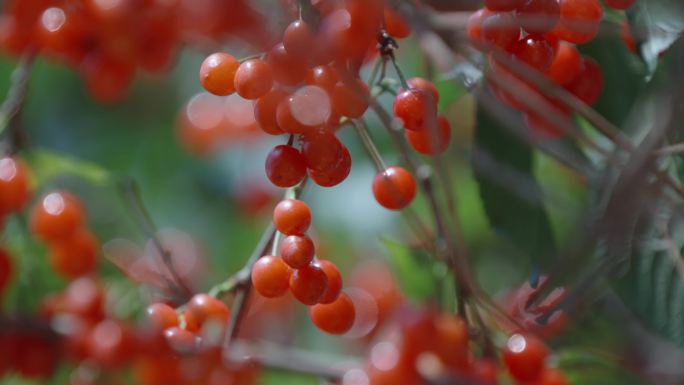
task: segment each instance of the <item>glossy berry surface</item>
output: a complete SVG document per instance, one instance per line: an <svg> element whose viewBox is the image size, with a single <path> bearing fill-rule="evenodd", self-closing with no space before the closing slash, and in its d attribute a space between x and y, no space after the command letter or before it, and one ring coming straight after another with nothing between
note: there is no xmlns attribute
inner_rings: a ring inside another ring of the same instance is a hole
<svg viewBox="0 0 684 385"><path fill-rule="evenodd" d="M279 126L276 113L279 105L289 94L282 90L278 89L274 89L260 97L255 101L253 110L255 119L259 127L266 133L272 135L279 135L284 133L283 129Z"/></svg>
<svg viewBox="0 0 684 385"><path fill-rule="evenodd" d="M560 6L557 0L526 0L517 10L516 15L523 29L530 34L542 34L552 30L557 24L560 18Z"/></svg>
<svg viewBox="0 0 684 385"><path fill-rule="evenodd" d="M306 163L303 156L298 150L291 146L285 145L279 145L272 150L267 157L265 167L267 178L276 186L286 188L297 185L306 176Z"/></svg>
<svg viewBox="0 0 684 385"><path fill-rule="evenodd" d="M189 330L198 330L208 321L216 322L224 324L229 320L229 310L225 303L205 293L200 293L193 296L186 306L185 317Z"/></svg>
<svg viewBox="0 0 684 385"><path fill-rule="evenodd" d="M364 82L359 79L347 82L341 81L337 83L332 91L331 97L332 101L333 109L337 114L351 118L358 118L362 116L368 108L369 104L370 95L368 87Z"/></svg>
<svg viewBox="0 0 684 385"><path fill-rule="evenodd" d="M289 288L292 271L290 267L279 257L275 256L264 256L258 260L252 268L251 277L252 283L256 291L263 296L267 298L272 298L279 297L285 294Z"/></svg>
<svg viewBox="0 0 684 385"><path fill-rule="evenodd" d="M294 55L304 56L311 51L312 47L315 47L316 43L315 31L307 23L300 19L298 19L289 24L285 30L283 36L283 44L286 51Z"/></svg>
<svg viewBox="0 0 684 385"><path fill-rule="evenodd" d="M319 304L311 307L309 311L310 317L315 326L325 332L331 334L343 334L349 330L353 326L356 315L354 304L346 294L342 293L334 302L327 304Z"/></svg>
<svg viewBox="0 0 684 385"><path fill-rule="evenodd" d="M291 235L286 237L281 241L280 248L280 256L289 266L296 269L305 267L312 261L315 255L315 247L313 242L307 235Z"/></svg>
<svg viewBox="0 0 684 385"><path fill-rule="evenodd" d="M549 354L548 349L544 343L536 337L530 335L514 334L508 340L502 351L503 360L511 377L519 381L535 381L540 375L545 365L545 362Z"/></svg>
<svg viewBox="0 0 684 385"><path fill-rule="evenodd" d="M290 289L295 298L305 305L314 305L320 302L324 295L327 288L327 277L325 273L321 268L314 264L311 264L294 271L290 278Z"/></svg>
<svg viewBox="0 0 684 385"><path fill-rule="evenodd" d="M300 56L294 55L290 53L286 50L284 45L280 43L271 48L267 56L266 61L271 71L273 78L273 80L280 84L293 86L303 82L307 74L308 70L306 63L302 60Z"/></svg>
<svg viewBox="0 0 684 385"><path fill-rule="evenodd" d="M563 86L567 85L577 78L584 68L583 58L577 49L573 44L561 41L558 46L553 61L546 71L546 75L557 84Z"/></svg>
<svg viewBox="0 0 684 385"><path fill-rule="evenodd" d="M589 106L595 105L602 93L604 85L604 77L603 72L599 64L594 60L588 57L583 59L583 69L574 81L566 85L566 89Z"/></svg>
<svg viewBox="0 0 684 385"><path fill-rule="evenodd" d="M437 119L435 128L431 128L421 131L415 131L405 130L405 136L407 141L412 148L418 152L425 155L433 155L445 152L449 145L451 136L451 128L447 119L443 116L439 116Z"/></svg>
<svg viewBox="0 0 684 385"><path fill-rule="evenodd" d="M327 260L318 260L316 263L323 271L326 275L327 279L327 288L323 296L319 302L322 304L326 304L334 302L339 296L342 290L343 283L342 280L342 276L339 270L335 264Z"/></svg>
<svg viewBox="0 0 684 385"><path fill-rule="evenodd" d="M175 309L168 305L163 303L153 303L146 308L145 313L150 326L157 332L161 332L168 328L179 326L179 320Z"/></svg>
<svg viewBox="0 0 684 385"><path fill-rule="evenodd" d="M236 72L240 64L236 58L229 54L225 53L215 53L208 56L203 62L200 68L200 81L203 87L209 92L215 95L223 96L231 94L235 91L234 81Z"/></svg>
<svg viewBox="0 0 684 385"><path fill-rule="evenodd" d="M393 111L396 118L402 121L404 128L408 130L417 131L425 130L427 125L431 123L436 117L437 108L434 98L431 93L420 89L411 88L401 92L395 97L393 104Z"/></svg>
<svg viewBox="0 0 684 385"><path fill-rule="evenodd" d="M489 45L505 50L509 50L520 38L520 25L518 19L511 13L492 13L483 20L482 25L482 30L481 34L483 42Z"/></svg>
<svg viewBox="0 0 684 385"><path fill-rule="evenodd" d="M273 83L273 74L271 69L265 61L258 59L251 59L240 64L235 74L234 83L236 92L243 98L252 100L261 97L271 90Z"/></svg>
<svg viewBox="0 0 684 385"><path fill-rule="evenodd" d="M84 209L79 201L73 196L65 192L57 191L46 195L35 205L31 213L30 220L31 229L35 235L44 240L52 240L68 236L74 232L81 226L84 221Z"/></svg>
<svg viewBox="0 0 684 385"><path fill-rule="evenodd" d="M24 208L30 197L30 189L28 173L28 167L20 160L13 157L0 157L0 216L10 213L17 212Z"/></svg>
<svg viewBox="0 0 684 385"><path fill-rule="evenodd" d="M336 163L324 169L317 170L313 169L309 169L309 174L312 180L318 185L324 187L333 187L343 182L351 172L352 162L351 156L347 147L342 146L342 151Z"/></svg>
<svg viewBox="0 0 684 385"><path fill-rule="evenodd" d="M391 210L399 210L409 205L416 195L416 182L413 176L403 168L396 166L392 166L379 173L374 177L372 185L372 191L377 202L384 207Z"/></svg>
<svg viewBox="0 0 684 385"><path fill-rule="evenodd" d="M311 212L309 207L304 201L293 199L286 199L279 202L275 208L273 214L273 222L277 230L286 235L303 235L308 229L311 223Z"/></svg>
<svg viewBox="0 0 684 385"><path fill-rule="evenodd" d="M424 78L420 77L415 77L407 80L407 83L410 89L417 89L421 90L431 96L433 101L436 106L439 102L439 92L436 86L430 81Z"/></svg>
<svg viewBox="0 0 684 385"><path fill-rule="evenodd" d="M559 0L560 8L560 20L552 32L557 37L562 40L577 44L582 44L591 41L598 33L601 20L603 16L603 10L598 0Z"/></svg>
<svg viewBox="0 0 684 385"><path fill-rule="evenodd" d="M552 47L543 37L535 36L527 36L517 42L512 51L514 58L522 62L539 71L546 71L554 60L555 53Z"/></svg>
<svg viewBox="0 0 684 385"><path fill-rule="evenodd" d="M163 334L168 345L175 351L181 353L190 353L195 351L198 347L197 338L194 333L179 327L171 327L164 330Z"/></svg>

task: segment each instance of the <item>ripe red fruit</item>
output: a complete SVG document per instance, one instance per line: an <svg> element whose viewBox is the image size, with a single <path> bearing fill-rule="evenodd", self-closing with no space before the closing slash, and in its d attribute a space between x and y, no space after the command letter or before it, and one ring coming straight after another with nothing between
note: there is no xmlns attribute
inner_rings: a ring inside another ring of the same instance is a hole
<svg viewBox="0 0 684 385"><path fill-rule="evenodd" d="M20 330L13 333L9 336L8 347L8 351L11 352L10 361L10 367L24 378L31 379L43 379L49 377L55 370L59 362L59 352L56 341L53 336L47 335L42 332L30 330Z"/></svg>
<svg viewBox="0 0 684 385"><path fill-rule="evenodd" d="M395 97L393 104L393 111L395 116L402 121L404 127L408 130L420 131L425 129L427 124L435 119L437 110L435 101L431 94L421 89L411 88L401 92Z"/></svg>
<svg viewBox="0 0 684 385"><path fill-rule="evenodd" d="M625 19L621 22L620 27L620 35L623 42L629 51L633 53L637 53L637 43L632 33L629 21Z"/></svg>
<svg viewBox="0 0 684 385"><path fill-rule="evenodd" d="M200 330L204 324L209 321L225 324L229 318L229 310L225 303L205 293L200 293L193 296L186 306L185 315L188 330Z"/></svg>
<svg viewBox="0 0 684 385"><path fill-rule="evenodd" d="M315 170L324 170L332 168L337 164L343 155L343 145L336 136L336 135L328 130L317 130L303 136L301 149L308 168Z"/></svg>
<svg viewBox="0 0 684 385"><path fill-rule="evenodd" d="M467 323L458 316L450 315L443 315L436 318L434 322L437 336L436 343L436 350L443 362L450 366L464 369L469 366L469 331Z"/></svg>
<svg viewBox="0 0 684 385"><path fill-rule="evenodd" d="M306 77L308 70L306 63L301 60L301 56L290 54L281 42L272 48L268 53L267 58L267 63L271 70L274 80L280 84L293 86L302 82Z"/></svg>
<svg viewBox="0 0 684 385"><path fill-rule="evenodd" d="M377 202L384 207L391 210L399 210L409 205L416 195L416 182L413 176L403 168L396 166L391 166L376 175L373 180L372 187L373 193Z"/></svg>
<svg viewBox="0 0 684 385"><path fill-rule="evenodd" d="M365 112L369 105L370 93L367 85L359 79L350 82L340 81L336 84L332 92L331 97L332 106L335 113L351 118L360 118Z"/></svg>
<svg viewBox="0 0 684 385"><path fill-rule="evenodd" d="M384 23L385 29L389 35L393 37L398 39L402 39L410 36L411 32L411 27L404 18L393 9L389 6L384 6Z"/></svg>
<svg viewBox="0 0 684 385"><path fill-rule="evenodd" d="M315 33L307 23L299 19L292 22L285 30L283 36L283 45L286 50L293 55L302 56L304 57L311 52L312 48L316 46L316 38Z"/></svg>
<svg viewBox="0 0 684 385"><path fill-rule="evenodd" d="M583 70L583 60L581 55L577 49L573 44L562 41L560 41L553 60L546 72L546 75L557 84L561 86L566 86L579 76L579 75Z"/></svg>
<svg viewBox="0 0 684 385"><path fill-rule="evenodd" d="M4 249L0 247L0 300L2 295L7 287L12 277L13 271L13 264L12 259L9 253Z"/></svg>
<svg viewBox="0 0 684 385"><path fill-rule="evenodd" d="M621 10L625 10L629 8L634 4L635 4L636 0L604 0L605 5L611 8Z"/></svg>
<svg viewBox="0 0 684 385"><path fill-rule="evenodd" d="M279 297L285 294L289 286L290 277L292 272L291 268L279 257L275 256L264 256L257 261L254 265L251 272L251 278L253 286L258 293L267 298L272 298Z"/></svg>
<svg viewBox="0 0 684 385"><path fill-rule="evenodd" d="M326 274L328 283L327 288L322 298L318 303L324 304L328 304L334 302L339 297L342 290L342 276L339 270L335 264L327 260L318 260L316 263L324 272Z"/></svg>
<svg viewBox="0 0 684 385"><path fill-rule="evenodd" d="M151 327L157 332L161 332L169 328L179 326L179 320L175 309L168 305L163 303L152 303L146 309L146 313L147 319Z"/></svg>
<svg viewBox="0 0 684 385"><path fill-rule="evenodd" d="M469 17L466 26L466 30L468 37L472 43L478 45L483 43L482 34L482 26L484 21L487 17L491 15L491 11L486 8L482 8L477 11L472 13Z"/></svg>
<svg viewBox="0 0 684 385"><path fill-rule="evenodd" d="M289 95L282 100L278 105L276 109L276 118L277 124L285 133L296 134L302 134L309 133L315 130L317 126L306 125L296 118L292 111L292 107L295 103L294 95Z"/></svg>
<svg viewBox="0 0 684 385"><path fill-rule="evenodd" d="M237 92L243 98L252 100L257 99L271 90L273 83L273 73L270 67L265 61L258 59L252 59L244 62L239 66L235 74L234 84Z"/></svg>
<svg viewBox="0 0 684 385"><path fill-rule="evenodd" d="M295 298L305 305L315 305L322 299L327 289L327 277L324 271L318 266L314 264L310 264L294 271L290 278L290 289Z"/></svg>
<svg viewBox="0 0 684 385"><path fill-rule="evenodd" d="M49 260L52 267L58 274L67 279L73 279L90 273L94 270L97 260L97 252L99 244L96 238L89 230L81 228L66 236L52 241L48 246L49 250Z"/></svg>
<svg viewBox="0 0 684 385"><path fill-rule="evenodd" d="M253 111L256 122L261 129L268 134L273 135L278 135L284 133L283 129L278 124L276 112L279 105L288 95L288 93L279 89L273 89L256 100Z"/></svg>
<svg viewBox="0 0 684 385"><path fill-rule="evenodd" d="M560 18L560 8L558 0L526 0L522 6L518 8L516 15L523 29L530 34L542 34L552 30L556 25Z"/></svg>
<svg viewBox="0 0 684 385"><path fill-rule="evenodd" d="M300 152L292 146L284 145L279 145L272 150L267 157L265 167L267 176L272 183L278 187L287 188L294 186L301 182L306 174L306 164L304 158Z"/></svg>
<svg viewBox="0 0 684 385"><path fill-rule="evenodd" d="M352 326L356 316L356 312L352 301L346 294L342 293L335 301L329 304L319 304L311 307L309 312L312 322L321 330L327 333L338 335L347 332Z"/></svg>
<svg viewBox="0 0 684 385"><path fill-rule="evenodd" d="M577 44L582 44L591 41L598 33L600 24L603 14L603 10L598 0L559 0L560 8L560 20L552 32L557 37L562 40Z"/></svg>
<svg viewBox="0 0 684 385"><path fill-rule="evenodd" d="M346 146L342 145L342 151L338 160L335 165L328 168L319 170L309 169L309 174L312 180L318 185L324 187L332 187L344 181L351 171L352 161L349 151Z"/></svg>
<svg viewBox="0 0 684 385"><path fill-rule="evenodd" d="M513 11L519 7L523 4L524 0L484 0L484 4L489 10L496 11Z"/></svg>
<svg viewBox="0 0 684 385"><path fill-rule="evenodd" d="M310 69L306 76L305 83L309 85L314 85L318 86L331 93L335 86L339 80L339 77L336 72L331 66L325 65L321 65Z"/></svg>
<svg viewBox="0 0 684 385"><path fill-rule="evenodd" d="M273 222L277 230L286 235L303 235L308 229L311 223L311 213L310 209L306 203L300 200L292 199L286 199L279 202L275 208L273 214Z"/></svg>
<svg viewBox="0 0 684 385"><path fill-rule="evenodd" d="M172 327L166 329L164 332L165 339L169 346L175 351L181 353L192 353L198 348L198 340L194 333L179 327Z"/></svg>
<svg viewBox="0 0 684 385"><path fill-rule="evenodd" d="M437 121L436 129L429 128L422 131L415 131L405 130L405 136L410 146L419 153L427 155L435 155L443 152L448 148L451 135L451 128L447 119L443 116L438 116Z"/></svg>
<svg viewBox="0 0 684 385"><path fill-rule="evenodd" d="M504 362L511 376L518 381L534 381L539 377L544 368L546 359L549 354L548 349L544 343L536 337L530 335L514 334L508 340L502 352Z"/></svg>
<svg viewBox="0 0 684 385"><path fill-rule="evenodd" d="M560 370L552 368L545 368L542 372L536 381L531 385L570 385L570 383L566 376Z"/></svg>
<svg viewBox="0 0 684 385"><path fill-rule="evenodd" d="M99 323L90 331L87 341L87 351L89 356L97 363L107 368L114 368L119 367L129 361L134 353L135 345L135 340L131 332L126 325L119 321L105 319Z"/></svg>
<svg viewBox="0 0 684 385"><path fill-rule="evenodd" d="M512 49L512 51L514 58L525 63L535 69L543 72L550 66L553 61L555 53L552 47L543 37L535 35L531 35L525 37L518 41Z"/></svg>
<svg viewBox="0 0 684 385"><path fill-rule="evenodd" d="M602 93L604 85L604 77L600 66L596 61L586 56L583 61L583 70L576 79L566 86L566 89L589 106L595 105Z"/></svg>
<svg viewBox="0 0 684 385"><path fill-rule="evenodd" d="M431 96L436 106L439 101L439 92L434 84L430 81L424 78L418 77L407 79L407 83L410 89L417 89L421 90Z"/></svg>
<svg viewBox="0 0 684 385"><path fill-rule="evenodd" d="M234 81L236 72L240 64L236 58L229 54L220 52L209 55L201 65L199 75L200 81L203 87L210 93L221 96L229 95L235 91Z"/></svg>
<svg viewBox="0 0 684 385"><path fill-rule="evenodd" d="M285 262L291 267L296 269L305 267L312 261L315 254L315 246L312 240L307 235L290 235L283 239L280 246L280 255Z"/></svg>
<svg viewBox="0 0 684 385"><path fill-rule="evenodd" d="M104 317L104 306L105 296L103 288L99 282L88 276L77 279L71 282L64 291L63 306L60 310L77 316L82 319L92 322L100 322Z"/></svg>
<svg viewBox="0 0 684 385"><path fill-rule="evenodd" d="M512 13L506 13L500 12L498 13L493 13L485 18L482 24L482 40L489 45L505 50L509 50L520 38L520 23Z"/></svg>
<svg viewBox="0 0 684 385"><path fill-rule="evenodd" d="M24 207L30 198L31 193L29 183L28 170L25 164L19 159L9 157L0 157L0 216L19 211Z"/></svg>
<svg viewBox="0 0 684 385"><path fill-rule="evenodd" d="M84 209L77 198L66 192L56 191L44 196L32 210L30 218L30 226L33 233L44 241L49 241L68 236L77 230L82 224L84 220Z"/></svg>
<svg viewBox="0 0 684 385"><path fill-rule="evenodd" d="M80 69L81 76L83 77L87 89L93 98L99 102L108 104L118 102L124 97L127 90L133 79L135 73L135 69L131 63L118 57L102 53L95 53L82 62Z"/></svg>

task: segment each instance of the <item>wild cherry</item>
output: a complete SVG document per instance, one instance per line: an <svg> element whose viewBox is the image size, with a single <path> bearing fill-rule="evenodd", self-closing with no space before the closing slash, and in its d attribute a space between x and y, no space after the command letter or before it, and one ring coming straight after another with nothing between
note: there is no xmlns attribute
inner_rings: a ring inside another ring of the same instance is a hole
<svg viewBox="0 0 684 385"><path fill-rule="evenodd" d="M306 164L302 154L292 146L284 145L277 146L268 154L265 167L267 176L274 185L284 188L293 187L302 181L306 174Z"/></svg>
<svg viewBox="0 0 684 385"><path fill-rule="evenodd" d="M250 59L240 64L235 74L234 83L237 93L243 98L252 100L261 97L271 90L273 83L273 73L270 67L265 61L258 59Z"/></svg>
<svg viewBox="0 0 684 385"><path fill-rule="evenodd" d="M296 269L305 267L312 261L315 255L315 247L313 242L307 235L291 235L286 237L281 241L280 248L280 256L289 266Z"/></svg>
<svg viewBox="0 0 684 385"><path fill-rule="evenodd" d="M48 241L68 236L78 229L84 221L84 209L78 199L72 195L65 192L57 191L45 195L32 210L30 218L30 226L33 233L43 240Z"/></svg>
<svg viewBox="0 0 684 385"><path fill-rule="evenodd" d="M287 291L290 284L290 277L292 273L292 269L279 257L275 256L264 256L257 261L252 268L251 275L251 281L256 291L263 296L267 298L273 298L283 296Z"/></svg>
<svg viewBox="0 0 684 385"><path fill-rule="evenodd" d="M294 271L290 278L290 289L295 298L305 305L314 305L320 302L324 295L327 289L327 277L324 271L316 264L310 264Z"/></svg>
<svg viewBox="0 0 684 385"><path fill-rule="evenodd" d="M349 330L353 326L356 315L354 304L346 294L342 293L336 300L328 304L319 304L311 307L309 311L310 317L313 323L322 331L332 334L343 334Z"/></svg>
<svg viewBox="0 0 684 385"><path fill-rule="evenodd" d="M436 102L432 94L423 90L415 88L410 88L399 93L395 98L393 104L393 110L394 114L403 124L407 130L418 131L424 130L429 123L435 119L437 111Z"/></svg>
<svg viewBox="0 0 684 385"><path fill-rule="evenodd" d="M376 175L373 180L372 189L374 195L377 202L384 207L391 210L399 210L409 205L416 195L416 182L413 176L403 168L396 166L391 166Z"/></svg>
<svg viewBox="0 0 684 385"><path fill-rule="evenodd" d="M28 169L26 165L19 158L9 157L0 157L0 216L11 213L20 211L26 204L30 198L31 193L29 184Z"/></svg>
<svg viewBox="0 0 684 385"><path fill-rule="evenodd" d="M436 123L436 129L429 128L422 131L415 131L405 130L405 136L410 146L419 153L426 155L435 155L443 152L448 148L451 136L451 128L447 119L443 116L438 116Z"/></svg>
<svg viewBox="0 0 684 385"><path fill-rule="evenodd" d="M235 91L234 81L236 72L240 64L236 58L229 54L220 52L209 55L203 62L201 66L199 75L202 86L209 92L215 95L223 96L231 94Z"/></svg>
<svg viewBox="0 0 684 385"><path fill-rule="evenodd" d="M323 271L326 275L328 284L325 293L318 303L327 304L334 302L339 296L342 289L342 276L339 270L335 264L327 260L319 260L315 262Z"/></svg>
<svg viewBox="0 0 684 385"><path fill-rule="evenodd" d="M531 335L517 334L513 334L508 340L503 350L503 360L510 374L514 379L524 382L537 380L545 366L545 362L549 354L549 350L541 340Z"/></svg>
<svg viewBox="0 0 684 385"><path fill-rule="evenodd" d="M275 208L273 214L273 222L277 230L286 235L303 235L308 229L311 223L311 213L310 209L306 203L300 200L292 199L286 199L279 202Z"/></svg>

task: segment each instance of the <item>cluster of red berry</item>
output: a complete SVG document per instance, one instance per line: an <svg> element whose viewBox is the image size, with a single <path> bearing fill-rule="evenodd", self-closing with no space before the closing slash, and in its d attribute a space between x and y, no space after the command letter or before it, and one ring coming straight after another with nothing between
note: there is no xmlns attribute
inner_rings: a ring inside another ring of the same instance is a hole
<svg viewBox="0 0 684 385"><path fill-rule="evenodd" d="M430 380L460 383L473 383L485 385L499 385L502 371L497 363L496 356L492 351L485 357L477 358L471 348L469 328L465 321L457 316L449 314L440 314L430 311L418 311L404 307L396 317L397 323L381 338L372 345L369 351L369 356L363 368L350 370L343 378L342 384L355 384L364 383L373 385L396 384L418 384L431 383ZM531 334L512 334L500 354L506 371L514 383L528 385L566 385L570 383L561 371L547 366L546 361L550 353L544 342Z"/></svg>
<svg viewBox="0 0 684 385"><path fill-rule="evenodd" d="M332 334L342 334L348 331L353 325L356 313L352 300L342 290L342 276L336 265L328 260L314 259L316 252L314 243L306 234L311 222L311 213L307 204L299 200L287 199L280 202L274 210L273 221L277 230L286 237L280 243L279 256L272 255L264 256L257 261L251 270L251 277L254 288L264 297L271 298L283 296L289 290L298 301L310 307L310 316L314 324L320 329Z"/></svg>
<svg viewBox="0 0 684 385"><path fill-rule="evenodd" d="M257 14L242 0L232 1L228 3L217 0L204 1L200 3L183 1L133 0L108 1L86 0L71 1L59 0L11 0L4 3L4 11L0 19L0 48L6 53L18 55L28 51L38 51L44 56L56 59L79 70L89 91L96 100L103 102L114 102L122 97L133 79L137 68L152 72L163 71L170 67L179 44L188 39L214 39L252 26L258 19Z"/></svg>
<svg viewBox="0 0 684 385"><path fill-rule="evenodd" d="M559 86L563 87L587 105L594 105L603 91L603 73L598 63L589 57L583 57L574 44L584 44L594 39L598 33L603 14L603 8L598 0L486 0L484 8L472 14L468 21L467 32L470 39L479 48L492 51L489 56L490 69L500 80L518 91L514 93L490 83L490 88L501 101L523 112L525 120L531 132L548 137L560 137L565 132L556 121L552 121L538 112L529 102L530 95L546 99L551 107L551 112L561 121L570 122L571 110L555 99L546 97L537 87L519 75L506 63L496 58L496 53L507 53L512 60L526 65L542 74ZM619 9L625 9L631 6L636 0L604 1L607 6Z"/></svg>

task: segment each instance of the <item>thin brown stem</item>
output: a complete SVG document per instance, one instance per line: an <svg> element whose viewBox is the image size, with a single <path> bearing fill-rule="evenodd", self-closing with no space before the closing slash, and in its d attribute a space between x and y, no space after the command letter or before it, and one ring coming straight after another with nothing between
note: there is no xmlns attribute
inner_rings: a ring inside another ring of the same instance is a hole
<svg viewBox="0 0 684 385"><path fill-rule="evenodd" d="M10 148L16 148L20 143L20 133L14 129L18 123L17 121L24 106L28 89L30 75L35 59L35 52L29 51L22 56L19 63L11 75L11 84L5 100L0 108L0 137L9 128L11 131Z"/></svg>

